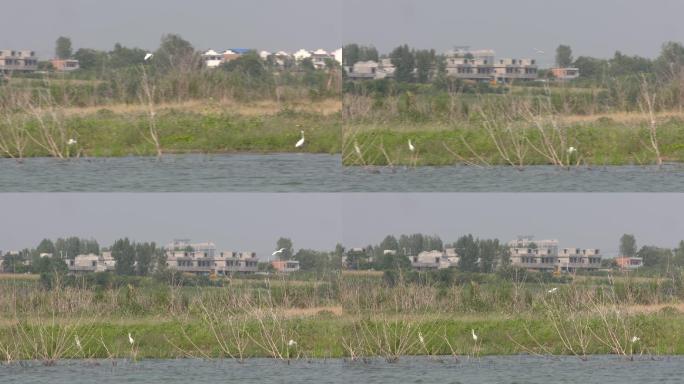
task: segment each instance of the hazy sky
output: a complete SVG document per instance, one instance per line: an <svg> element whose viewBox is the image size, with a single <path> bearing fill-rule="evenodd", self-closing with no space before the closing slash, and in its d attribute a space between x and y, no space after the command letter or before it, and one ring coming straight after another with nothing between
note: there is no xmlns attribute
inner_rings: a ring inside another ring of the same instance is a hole
<svg viewBox="0 0 684 384"><path fill-rule="evenodd" d="M612 56L616 49L623 53L656 56L662 43L669 40L684 41L684 23L680 22L684 11L684 0L575 0L571 1L549 0L498 0L476 1L454 0L343 0L343 42L374 43L383 53L402 43L445 51L456 45L495 49L498 56L536 57L546 63L552 62L555 48L561 43L571 45L576 55L587 55L599 57ZM547 53L542 56L536 55L534 47Z"/></svg>
<svg viewBox="0 0 684 384"><path fill-rule="evenodd" d="M678 194L351 194L127 194L50 194L3 194L0 205L4 220L0 221L0 249L11 250L36 246L41 239L69 236L94 237L105 247L118 238L127 236L138 241L155 241L163 245L175 238L190 238L195 241L214 241L219 248L227 250L255 250L261 258L271 254L278 236L286 236L292 239L296 248L332 250L337 242L353 247L379 243L386 234L416 233L435 234L450 242L465 234L508 241L519 235L535 235L537 239L554 238L564 247L600 248L606 255L616 254L619 237L624 233L635 233L639 245L650 244L673 248L684 236L684 195Z"/></svg>
<svg viewBox="0 0 684 384"><path fill-rule="evenodd" d="M199 49L255 48L272 50L281 49L292 51L301 48L330 50L339 48L341 40L341 4L339 0L120 0L114 1L96 0L34 0L30 1L2 1L2 19L0 26L0 47L34 49L44 57L53 54L55 39L61 35L71 37L74 47L86 47L110 50L117 41L127 46L153 49L158 46L161 35L165 33L178 33L191 42Z"/></svg>
<svg viewBox="0 0 684 384"><path fill-rule="evenodd" d="M281 49L292 51L303 47L333 49L345 42L373 43L384 52L402 43L445 51L456 45L468 45L474 48L494 48L499 56L532 56L545 63L553 61L553 51L559 43L571 44L576 55L611 56L615 50L647 56L656 56L663 42L670 40L684 41L684 23L680 22L684 11L684 0L575 0L571 2L555 0L499 0L477 1L452 0L118 0L35 0L31 1L3 1L0 28L0 47L35 49L43 58L53 54L55 39L60 35L71 36L75 48L82 47L109 49L116 43L150 49L156 48L162 33L179 33L200 49L242 47L272 50ZM538 56L532 48L545 49L546 55Z"/></svg>

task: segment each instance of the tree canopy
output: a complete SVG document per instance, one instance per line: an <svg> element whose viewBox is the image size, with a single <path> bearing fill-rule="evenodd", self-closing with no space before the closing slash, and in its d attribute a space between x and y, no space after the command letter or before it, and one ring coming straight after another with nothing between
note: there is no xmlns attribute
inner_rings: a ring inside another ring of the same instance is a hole
<svg viewBox="0 0 684 384"><path fill-rule="evenodd" d="M55 53L56 57L60 59L67 59L71 58L73 53L72 48L72 43L70 38L61 36L56 40Z"/></svg>

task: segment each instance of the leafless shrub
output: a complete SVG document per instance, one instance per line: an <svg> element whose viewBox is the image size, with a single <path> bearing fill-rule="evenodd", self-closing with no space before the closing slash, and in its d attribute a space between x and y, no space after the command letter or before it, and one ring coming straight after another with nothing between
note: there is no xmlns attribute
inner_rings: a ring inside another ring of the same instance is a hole
<svg viewBox="0 0 684 384"><path fill-rule="evenodd" d="M156 122L156 117L157 113L155 103L155 93L156 87L150 79L144 65L141 65L141 70L142 74L141 79L141 92L139 96L141 104L145 106L147 110L148 122L148 128L147 133L143 135L147 141L154 145L158 158L161 158L162 154L159 132Z"/></svg>
<svg viewBox="0 0 684 384"><path fill-rule="evenodd" d="M648 127L650 147L656 158L657 165L661 166L663 163L663 159L661 155L658 139L658 126L655 111L656 113L657 92L654 86L649 83L644 75L642 75L641 79L639 100L638 105L643 114L647 116L648 120Z"/></svg>

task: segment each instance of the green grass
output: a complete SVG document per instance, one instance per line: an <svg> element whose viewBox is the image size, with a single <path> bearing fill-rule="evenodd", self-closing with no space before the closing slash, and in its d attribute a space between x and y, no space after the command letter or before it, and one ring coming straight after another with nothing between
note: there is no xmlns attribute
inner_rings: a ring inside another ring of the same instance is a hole
<svg viewBox="0 0 684 384"><path fill-rule="evenodd" d="M442 122L422 122L413 124L401 123L394 125L385 123L376 125L362 124L345 126L345 141L343 157L345 165L409 165L450 165L464 162L460 157L477 164L510 165L501 155L489 133L481 127L470 123L455 123L448 125ZM566 147L575 146L582 165L628 165L655 164L656 158L651 148L648 129L643 125L634 125L601 120L591 123L577 123L563 128L566 136ZM658 127L658 135L661 154L665 161L684 162L684 122L677 119L672 119ZM543 147L541 135L535 127L527 127L523 142L526 148L523 165L544 165L552 163L547 158L534 149L530 143L539 148ZM504 147L512 148L508 134L502 134L496 138ZM417 150L415 154L410 153L407 142L410 138ZM561 155L565 155L566 148L556 145L556 149ZM356 141L363 155L357 154L353 145Z"/></svg>
<svg viewBox="0 0 684 384"><path fill-rule="evenodd" d="M298 345L289 352L300 357L349 357L349 344L356 355L388 358L388 348L402 355L451 355L450 343L457 355L572 354L560 338L556 326L566 329L572 343L577 343L577 328L591 337L586 346L586 354L614 353L613 349L598 339L609 330L618 335L623 345L630 346L629 339L636 335L642 340L633 346L636 354L684 354L684 317L681 312L683 294L680 283L648 278L582 279L572 282L552 282L560 289L553 295L547 294L548 284L529 281L516 283L499 278L479 279L474 275L459 284L403 283L387 285L375 276L345 274L325 280L297 280L295 276L274 280L238 279L227 281L224 287L172 287L149 277L132 280L115 286L78 284L45 289L34 281L0 276L0 360L56 360L70 358L140 358L227 357L227 353L218 346L223 342L235 353L235 329L243 330L241 338L246 344L244 357L273 357L273 351L263 347L266 334L273 337L281 354L287 352L287 340L294 339ZM473 328L479 336L477 347L470 336ZM81 351L74 344L77 335L84 347ZM127 340L130 332L136 340L132 348ZM419 343L419 333L425 337L425 347Z"/></svg>
<svg viewBox="0 0 684 384"><path fill-rule="evenodd" d="M407 339L414 345L404 351L405 355L449 355L453 353L444 340L445 335L459 356L477 355L508 355L525 353L552 354L556 355L571 354L564 346L550 322L538 318L491 316L477 319L456 315L446 317L415 316L408 320L398 320L388 326L391 343L399 340L393 332L398 329L412 329ZM66 343L69 349L61 358L131 358L132 348L128 341L128 332L135 338L135 357L140 358L172 358L195 356L227 357L218 346L216 339L205 323L195 320L184 322L168 319L114 322L103 321L70 328ZM380 321L347 316L338 317L322 314L313 317L289 319L282 324L290 335L297 340L297 347L291 349L291 355L316 358L349 357L342 340L353 340L365 323L367 327L382 326ZM684 325L684 317L678 315L654 314L636 316L630 319L637 329L641 341L635 347L635 353L654 354L684 354L684 334L680 331ZM8 325L0 328L0 347L15 344L15 359L36 359L31 353L32 348L25 339L18 346ZM244 357L272 357L269 352L248 341ZM587 354L611 354L611 349L596 341L591 341L587 349ZM249 320L246 327L248 333L258 340L260 336L259 323ZM365 350L356 352L366 356L384 357L380 349L371 345ZM25 326L27 333L39 340L41 332L39 326ZM83 352L75 348L72 337L77 333L83 345ZM425 348L417 340L417 331L425 336ZM471 328L478 334L477 350L471 336ZM596 319L592 322L594 331L600 332L600 321ZM232 348L232 341L228 338L223 340ZM230 334L225 324L223 332ZM54 329L49 332L59 333Z"/></svg>
<svg viewBox="0 0 684 384"><path fill-rule="evenodd" d="M229 112L203 114L184 111L165 110L156 117L163 153L222 153L245 152L285 152L340 153L341 124L339 117L302 112L284 112L256 117L233 114ZM115 113L104 109L96 113L83 116L74 115L65 118L64 124L69 137L77 138L78 144L70 150L72 156L79 151L81 156L114 157L134 155L147 156L156 154L154 146L146 140L149 121L143 113ZM29 157L49 156L49 153L34 142L29 140L24 156ZM300 129L305 131L306 143L302 149L295 149L294 145L300 137ZM34 122L30 122L27 127L37 137L37 128Z"/></svg>

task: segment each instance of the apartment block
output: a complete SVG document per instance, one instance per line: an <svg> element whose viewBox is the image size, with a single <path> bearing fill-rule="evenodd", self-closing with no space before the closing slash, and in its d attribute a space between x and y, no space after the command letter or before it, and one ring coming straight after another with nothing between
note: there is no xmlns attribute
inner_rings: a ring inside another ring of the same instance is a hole
<svg viewBox="0 0 684 384"><path fill-rule="evenodd" d="M535 240L530 236L521 236L514 240L508 243L511 265L514 266L536 271L559 272L564 272L573 273L579 271L593 271L600 269L602 256L599 249L589 248L585 249L579 248L567 248L559 249L557 240Z"/></svg>
<svg viewBox="0 0 684 384"><path fill-rule="evenodd" d="M6 50L0 50L0 73L23 72L30 72L38 70L38 59L34 51L28 50L19 50L19 51L4 49Z"/></svg>

